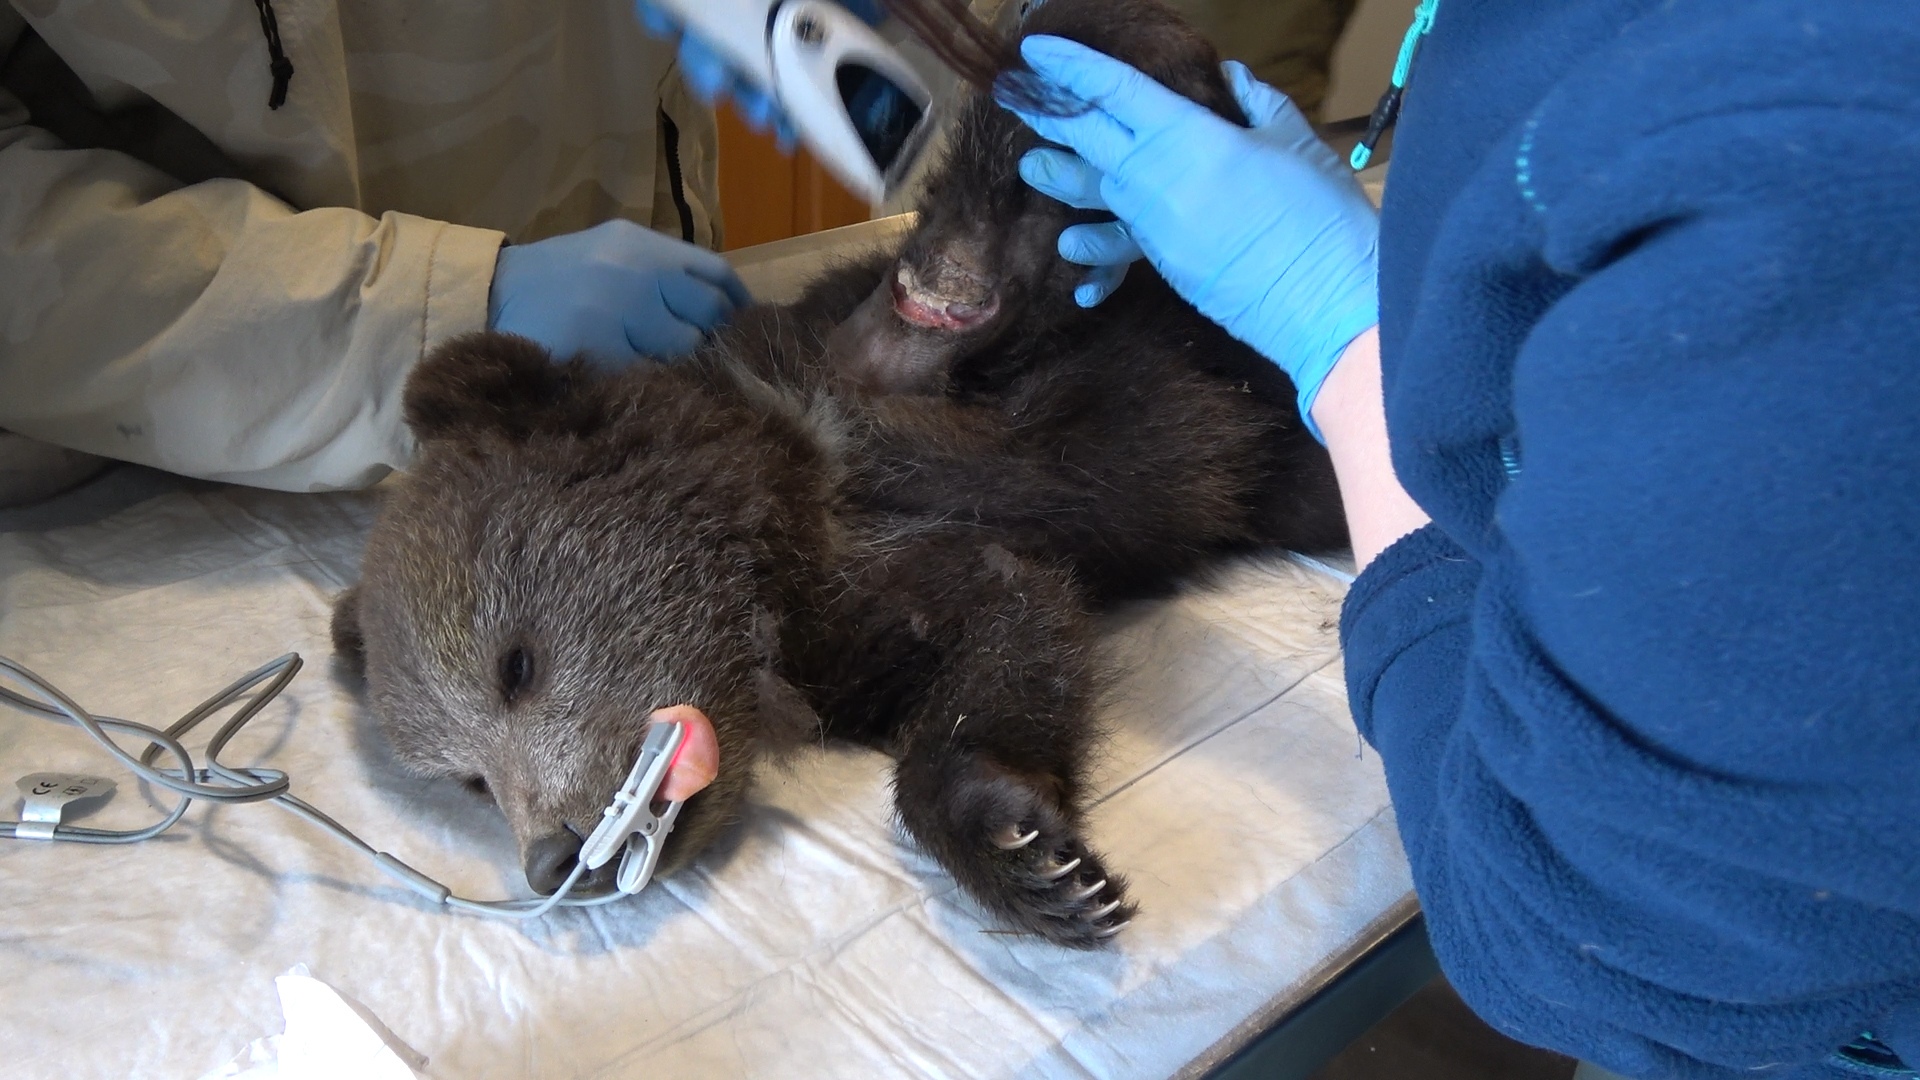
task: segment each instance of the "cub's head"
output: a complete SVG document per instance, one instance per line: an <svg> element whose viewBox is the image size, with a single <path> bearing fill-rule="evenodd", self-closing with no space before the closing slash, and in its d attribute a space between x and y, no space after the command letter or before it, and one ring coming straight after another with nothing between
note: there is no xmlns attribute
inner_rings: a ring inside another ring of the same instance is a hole
<svg viewBox="0 0 1920 1080"><path fill-rule="evenodd" d="M1071 224L1113 220L1110 214L1075 209L1039 193L1019 177L1018 160L1043 142L1030 128L983 93L972 92L961 103L943 162L931 174L917 208L920 218L888 276L831 338L835 367L857 384L881 393L940 393L960 364L1002 342L1014 328L1029 339L1085 315L1072 297L1088 269L1060 258L1056 246L1059 233ZM1070 38L1131 64L1170 88L1238 124L1246 121L1224 76L1217 51L1179 15L1156 0L1051 0L1033 5L1017 36L1045 34ZM921 0L910 7L939 6L935 0Z"/></svg>
<svg viewBox="0 0 1920 1080"><path fill-rule="evenodd" d="M710 717L719 743L719 778L684 806L660 870L682 865L727 822L768 740L811 719L775 671L777 611L793 585L791 567L771 564L769 551L802 549L821 524L817 451L798 426L726 395L697 365L598 377L579 362L561 365L525 339L484 333L455 341L421 364L405 390L405 417L420 445L416 464L390 495L368 540L360 581L338 602L332 627L336 648L364 673L370 704L399 761L422 774L457 778L491 794L513 829L531 887L551 893L572 868L579 846L632 766L652 710L689 703ZM604 892L615 865L610 863L585 883Z"/></svg>

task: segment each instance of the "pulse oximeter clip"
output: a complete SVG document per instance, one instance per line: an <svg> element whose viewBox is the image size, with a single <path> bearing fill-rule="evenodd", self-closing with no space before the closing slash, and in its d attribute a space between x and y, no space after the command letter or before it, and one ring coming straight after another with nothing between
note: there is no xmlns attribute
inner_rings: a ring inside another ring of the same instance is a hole
<svg viewBox="0 0 1920 1080"><path fill-rule="evenodd" d="M665 781L686 738L685 724L671 722L652 725L625 783L603 811L601 821L583 845L578 859L589 871L597 870L621 852L621 861L615 879L619 893L631 895L646 887L658 864L666 837L671 833L683 801L668 801L657 814L652 807L658 791Z"/></svg>

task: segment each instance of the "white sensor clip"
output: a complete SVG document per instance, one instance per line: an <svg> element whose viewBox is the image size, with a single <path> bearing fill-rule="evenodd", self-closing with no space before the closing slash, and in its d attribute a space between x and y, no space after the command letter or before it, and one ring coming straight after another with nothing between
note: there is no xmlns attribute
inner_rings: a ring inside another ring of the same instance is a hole
<svg viewBox="0 0 1920 1080"><path fill-rule="evenodd" d="M638 893L649 883L658 863L662 849L682 806L682 801L667 802L657 814L653 808L656 793L665 781L675 757L686 738L685 725L679 722L653 724L623 786L604 810L602 820L583 845L579 859L591 871L608 863L616 852L623 852L615 883L621 894Z"/></svg>

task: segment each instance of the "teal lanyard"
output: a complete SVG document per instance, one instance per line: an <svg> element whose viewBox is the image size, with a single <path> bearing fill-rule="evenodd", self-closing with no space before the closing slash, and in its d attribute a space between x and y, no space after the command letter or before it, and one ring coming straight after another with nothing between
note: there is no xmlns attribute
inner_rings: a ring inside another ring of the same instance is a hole
<svg viewBox="0 0 1920 1080"><path fill-rule="evenodd" d="M1383 94L1370 117L1366 133L1350 154L1350 166L1357 171L1366 168L1379 140L1396 120L1411 67L1421 42L1432 27L1440 0L1421 0L1403 39L1387 91Z"/></svg>

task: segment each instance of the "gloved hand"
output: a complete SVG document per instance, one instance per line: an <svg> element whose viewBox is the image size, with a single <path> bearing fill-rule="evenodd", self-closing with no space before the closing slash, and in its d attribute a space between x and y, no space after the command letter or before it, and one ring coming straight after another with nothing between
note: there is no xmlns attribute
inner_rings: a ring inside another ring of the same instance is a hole
<svg viewBox="0 0 1920 1080"><path fill-rule="evenodd" d="M1062 257L1097 268L1076 295L1082 305L1095 305L1117 286L1128 262L1142 254L1196 308L1285 369L1298 389L1300 411L1317 438L1310 410L1322 382L1351 340L1378 322L1376 272L1379 217L1353 177L1285 96L1253 78L1244 66L1229 62L1225 72L1252 126L1242 129L1112 58L1065 39L1037 35L1023 42L1023 55L1037 73L1093 107L1084 114L1068 118L1020 114L1042 137L1075 150L1035 149L1021 161L1021 174L1036 189L1077 207L1111 210L1118 223L1069 227L1058 240Z"/></svg>
<svg viewBox="0 0 1920 1080"><path fill-rule="evenodd" d="M691 351L738 307L752 302L745 287L722 256L620 218L585 230L500 250L494 272L488 306L488 328L527 336L563 358L583 351L601 366L621 366L642 357L667 358Z"/></svg>
<svg viewBox="0 0 1920 1080"><path fill-rule="evenodd" d="M685 33L675 17L644 0L635 0L637 15L647 31L657 37L679 39L678 53L682 77L691 92L701 101L711 105L726 97L733 98L741 115L754 130L772 129L781 150L791 151L797 143L797 131L768 93L742 78L723 57L695 35ZM884 16L879 0L840 0L843 6L871 25L877 25Z"/></svg>

